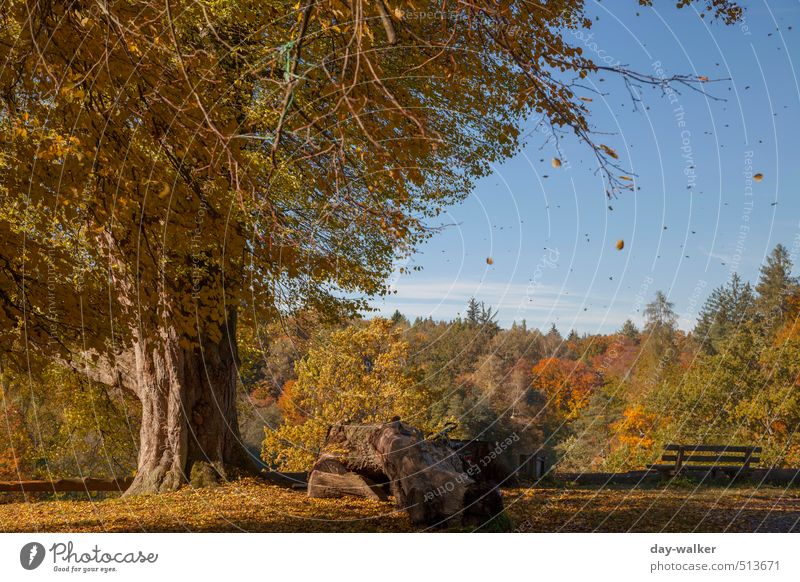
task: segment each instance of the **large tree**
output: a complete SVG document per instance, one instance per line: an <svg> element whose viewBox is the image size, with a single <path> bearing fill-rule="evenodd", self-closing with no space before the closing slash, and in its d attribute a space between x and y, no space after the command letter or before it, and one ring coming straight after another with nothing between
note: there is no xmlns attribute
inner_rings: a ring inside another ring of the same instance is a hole
<svg viewBox="0 0 800 582"><path fill-rule="evenodd" d="M438 2L315 0L296 6L283 0L75 0L49 1L5 0L0 20L0 318L3 348L24 367L32 349L101 381L134 391L143 405L141 443L133 493L175 489L195 474L199 482L225 476L226 467L245 464L236 419L237 320L243 308L256 320L270 320L288 310L306 306L330 313L353 312L362 302L348 298L381 293L394 260L430 233L425 224L443 206L468 193L471 181L518 148L518 120L535 114L556 132L572 131L594 151L611 193L625 185L614 149L596 141L587 120L588 104L575 94L576 82L602 69L569 43L567 31L590 26L581 0L465 2L444 6ZM629 82L696 85L708 79L697 77L654 78L615 68ZM738 18L741 10L729 0L704 0L703 4L727 22Z"/></svg>

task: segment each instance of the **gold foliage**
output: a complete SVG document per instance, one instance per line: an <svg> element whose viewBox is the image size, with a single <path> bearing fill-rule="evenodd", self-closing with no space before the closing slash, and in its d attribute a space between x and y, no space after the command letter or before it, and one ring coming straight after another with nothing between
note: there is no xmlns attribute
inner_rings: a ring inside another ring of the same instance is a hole
<svg viewBox="0 0 800 582"><path fill-rule="evenodd" d="M267 429L262 453L265 460L284 470L308 470L316 459L330 425L340 423L370 424L387 422L396 415L425 430L433 429L426 419L426 411L433 402L433 395L418 379L408 362L409 346L402 338L402 332L389 321L377 318L362 326L353 326L333 333L310 349L308 355L296 364L297 380L290 383L279 401L287 423L276 429Z"/></svg>

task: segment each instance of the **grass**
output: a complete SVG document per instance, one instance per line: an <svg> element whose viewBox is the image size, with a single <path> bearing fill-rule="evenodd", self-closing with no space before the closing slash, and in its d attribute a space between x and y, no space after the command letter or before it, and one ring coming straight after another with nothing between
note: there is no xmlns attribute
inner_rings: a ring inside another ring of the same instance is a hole
<svg viewBox="0 0 800 582"><path fill-rule="evenodd" d="M351 498L343 499L309 499L304 493L269 485L254 479L243 479L218 488L208 489L186 488L174 493L126 498L109 498L98 501L59 500L0 504L0 531L7 532L335 532L413 532L409 520L390 503ZM513 531L526 532L693 532L800 531L800 489L748 486L726 487L685 485L678 487L633 488L629 487L586 488L566 487L518 488L504 490L505 509Z"/></svg>

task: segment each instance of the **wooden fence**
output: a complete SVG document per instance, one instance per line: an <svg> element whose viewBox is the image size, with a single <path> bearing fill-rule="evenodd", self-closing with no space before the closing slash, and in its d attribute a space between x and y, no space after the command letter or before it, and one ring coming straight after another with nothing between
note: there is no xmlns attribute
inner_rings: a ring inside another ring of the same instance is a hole
<svg viewBox="0 0 800 582"><path fill-rule="evenodd" d="M50 481L46 480L11 481L0 481L0 492L75 492L108 491L124 492L131 484L134 478L107 479L87 478L81 479L62 479Z"/></svg>

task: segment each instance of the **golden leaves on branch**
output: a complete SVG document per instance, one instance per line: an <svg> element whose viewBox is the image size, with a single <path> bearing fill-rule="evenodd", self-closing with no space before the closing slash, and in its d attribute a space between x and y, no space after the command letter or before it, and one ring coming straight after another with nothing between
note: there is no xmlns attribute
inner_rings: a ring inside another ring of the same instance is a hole
<svg viewBox="0 0 800 582"><path fill-rule="evenodd" d="M618 159L619 157L616 151L608 146L604 144L599 144L599 146L598 146L605 154L614 159Z"/></svg>

